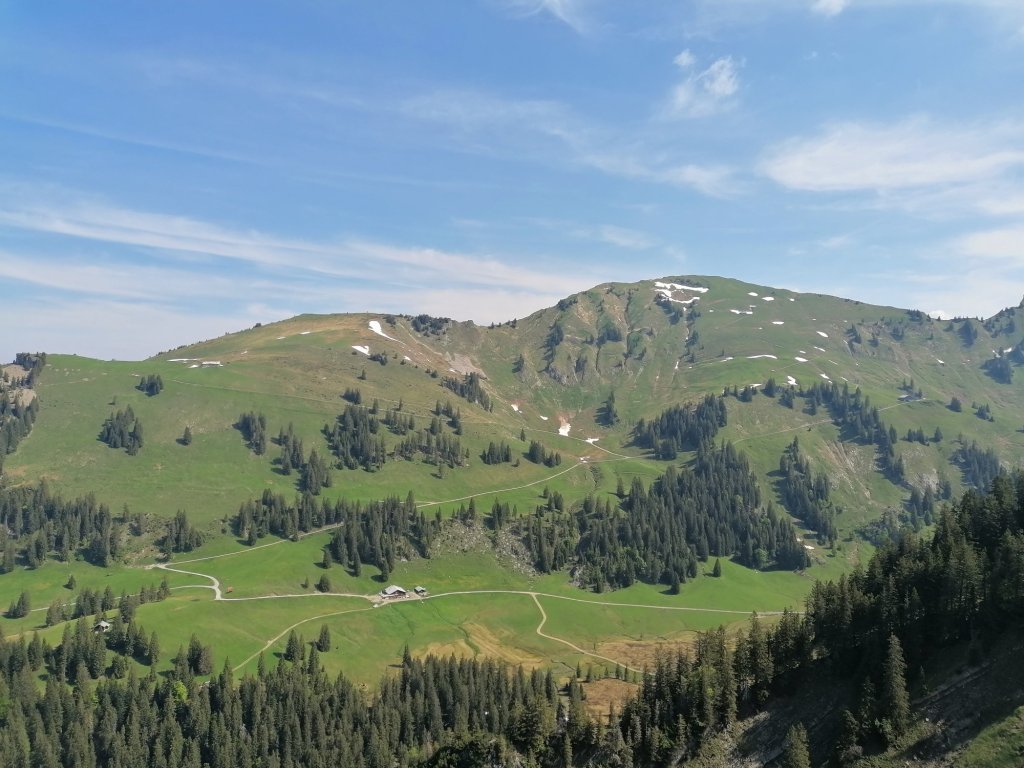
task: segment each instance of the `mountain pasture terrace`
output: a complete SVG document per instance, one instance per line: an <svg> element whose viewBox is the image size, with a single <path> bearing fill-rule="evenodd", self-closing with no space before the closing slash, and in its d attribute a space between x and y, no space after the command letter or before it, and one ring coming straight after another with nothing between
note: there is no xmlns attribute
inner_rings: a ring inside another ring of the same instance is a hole
<svg viewBox="0 0 1024 768"><path fill-rule="evenodd" d="M35 387L40 411L33 430L2 466L7 485L45 484L66 498L92 493L118 517L127 509L137 534L127 538L123 562L105 569L74 558L0 574L0 601L28 592L34 613L0 622L6 636L39 627L50 602L73 594L63 586L73 573L80 588L134 591L167 575L173 596L138 608L139 621L160 635L166 667L177 646L196 632L213 644L218 660L253 669L258 652L281 653L293 627L311 641L326 622L343 651L323 654L326 665L370 683L409 646L412 653L492 654L513 662L574 670L577 663L626 664L647 658L638 643L683 643L698 629L741 622L747 613L799 608L814 579L835 577L866 561L878 539L908 520L910 496L946 487L954 497L971 484L961 468L973 440L1011 467L1024 456L1024 392L1012 373L1024 358L1016 307L987 320L933 320L918 312L772 288L716 277L669 277L659 281L600 285L529 316L488 328L424 316L305 315L176 349L136 363L51 355ZM575 513L588 495L617 507L634 482L648 488L669 466L694 467L697 445L687 445L670 461L635 440L635 428L670 408L724 394L726 420L710 443L731 442L746 457L757 481L761 503L786 516L781 460L795 439L813 474L827 477L837 536L834 549L799 519L795 529L812 565L806 572L748 568L721 552L721 578L711 576L715 553L675 593L663 583L644 583L597 594L581 589L573 566L538 574L528 552L492 530L491 507L498 501L524 520L558 497L566 511L536 513L546 521ZM313 448L332 468L316 503L412 497L424 520L464 518L472 499L476 523L450 522L429 557L400 555L385 581L378 566L365 562L358 577L344 564L321 567L332 531L309 532L290 541L262 531L251 547L232 521L242 504L269 491L292 503L302 488L299 468L285 474L277 437L290 426L305 458ZM381 466L341 468L324 432L350 407L366 413L375 405L386 459ZM892 441L894 475L876 442L857 433L811 390L834 385L868 399ZM204 536L201 545L167 563L196 575L140 567L163 559L157 544L179 509ZM144 443L135 456L100 441L103 420L128 406L144 427ZM432 597L374 608L370 598L388 583L427 585ZM449 461L420 448L394 455L409 438L424 432L453 449ZM264 417L264 452L260 455L238 421L246 413ZM164 389L152 396L136 387L146 376L160 376ZM509 461L484 462L489 449L507 445ZM552 458L550 465L529 460L533 440ZM315 592L322 575L330 580L329 596ZM229 600L214 601L214 579ZM55 643L60 625L41 630Z"/></svg>

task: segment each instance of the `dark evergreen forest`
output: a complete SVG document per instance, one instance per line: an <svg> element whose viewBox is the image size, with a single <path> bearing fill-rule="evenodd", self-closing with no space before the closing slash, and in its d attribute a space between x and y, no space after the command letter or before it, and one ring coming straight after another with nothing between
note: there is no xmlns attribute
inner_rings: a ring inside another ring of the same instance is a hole
<svg viewBox="0 0 1024 768"><path fill-rule="evenodd" d="M85 617L68 626L56 648L36 637L0 642L0 753L12 768L43 766L380 766L509 764L520 754L527 764L664 766L689 755L731 723L752 714L811 679L850 681L861 694L855 705L839 714L836 758L870 752L898 739L913 723L908 690L918 669L943 648L959 645L978 658L1004 632L1017 630L1024 615L1024 474L998 477L987 495L970 491L956 504L941 511L930 539L911 534L880 549L863 570L813 587L803 616L787 612L770 628L755 616L734 641L722 629L700 635L692 652L660 657L645 674L635 696L607 718L592 719L582 705L584 692L575 678L559 689L549 672L514 670L491 661L403 657L397 672L383 677L376 692L369 695L340 675L332 680L322 670L319 653L330 646L329 636L308 644L294 635L280 664L235 681L229 667L206 681L210 651L198 639L178 652L170 676L139 675L116 660L128 653L145 662L160 642L137 627L122 605L114 633L92 633ZM415 511L396 501L391 504L398 518L411 519ZM45 687L38 687L36 675L48 671Z"/></svg>

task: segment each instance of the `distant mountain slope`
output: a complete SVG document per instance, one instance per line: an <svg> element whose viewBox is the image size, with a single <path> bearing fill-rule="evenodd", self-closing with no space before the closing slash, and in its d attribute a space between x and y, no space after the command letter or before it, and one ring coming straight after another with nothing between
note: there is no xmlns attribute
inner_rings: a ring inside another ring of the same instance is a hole
<svg viewBox="0 0 1024 768"><path fill-rule="evenodd" d="M169 517L181 508L206 525L233 515L242 501L266 490L290 494L299 488L297 475L282 474L274 438L290 424L305 449L331 456L324 432L349 405L341 395L357 393L363 407L377 401L382 414L400 406L417 431L432 424L439 406L458 412L459 429L448 414L440 428L465 459L442 467L421 453L385 462L377 471L337 469L327 495L370 499L412 491L422 501L462 500L439 506L450 510L475 494L487 508L495 498L532 507L537 485L549 478L571 500L658 475L666 465L633 441L633 427L672 406L727 392L728 424L718 438L735 441L751 462L769 499L782 506L779 461L796 436L812 471L829 477L841 539L871 523L879 536L913 505L943 489L952 494L984 475L987 449L1007 466L1024 457L1024 390L1014 373L1023 360L1024 325L1012 307L987 320L934 320L918 312L710 277L670 276L659 280L596 286L527 317L487 328L438 318L363 314L307 315L184 346L141 362L106 362L52 355L36 386L41 401L35 430L4 466L13 483L43 478L65 493L92 491L109 504ZM128 405L145 426L145 447L134 457L98 441L103 421ZM860 389L859 401L894 437L888 457L823 399L853 396ZM269 443L263 456L251 450L235 422L247 412L264 415ZM563 455L557 470L524 459L531 439ZM505 441L518 461L487 464L481 459L490 444ZM135 388L142 376L159 375L166 387L153 397ZM393 427L384 435L383 450L392 453L402 437ZM771 380L773 397L755 394ZM612 395L616 420L606 412ZM181 445L188 426L192 444Z"/></svg>

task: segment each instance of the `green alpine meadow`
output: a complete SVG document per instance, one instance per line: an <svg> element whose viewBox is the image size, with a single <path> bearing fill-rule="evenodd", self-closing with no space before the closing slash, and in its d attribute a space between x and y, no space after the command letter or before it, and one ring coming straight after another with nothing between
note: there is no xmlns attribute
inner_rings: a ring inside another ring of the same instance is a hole
<svg viewBox="0 0 1024 768"><path fill-rule="evenodd" d="M368 314L300 315L126 362L27 351L3 368L0 602L0 751L9 765L823 765L894 766L910 759L981 766L1014 765L1022 679L1015 657L1024 607L1024 378L1024 327L1018 306L984 319L936 319L924 313L713 277L675 275L639 283L603 283L526 317L488 325L425 315Z"/></svg>

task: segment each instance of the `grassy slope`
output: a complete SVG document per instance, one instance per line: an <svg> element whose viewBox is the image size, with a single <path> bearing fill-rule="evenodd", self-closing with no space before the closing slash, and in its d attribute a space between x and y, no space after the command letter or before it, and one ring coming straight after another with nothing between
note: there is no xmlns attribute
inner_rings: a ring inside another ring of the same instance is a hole
<svg viewBox="0 0 1024 768"><path fill-rule="evenodd" d="M263 458L252 455L232 425L242 411L265 412L271 436L290 421L308 447L326 449L319 429L345 407L339 396L346 387L359 387L365 403L398 404L424 424L438 399L461 408L471 466L443 473L422 462L390 462L380 472L338 471L326 496L370 499L411 490L428 511L449 514L472 495L483 512L495 498L532 510L546 486L574 501L589 493L612 493L620 477L627 488L637 475L648 483L665 468L627 444L635 420L723 387L796 377L802 384L827 377L861 387L901 436L910 428L941 429L946 439L926 447L900 441L911 484L947 475L957 487L961 476L950 460L959 434L995 448L1014 463L1024 452L1021 387L996 383L978 368L993 348L1008 348L1021 340L1019 332L965 346L956 324L911 321L904 311L827 297L793 294L718 278L700 278L709 289L697 304L701 316L691 323L674 318L655 302L652 284L600 286L557 308L491 329L456 323L443 337L416 335L404 319L382 323L389 341L367 329L372 315L304 316L176 350L144 362L120 363L54 355L39 385L41 410L37 428L5 465L14 482L44 478L65 494L92 492L116 509L124 504L157 520L183 508L212 535L194 558L246 549L221 529L241 501L269 488L290 495L296 479L275 472L273 444ZM533 634L540 616L528 595L464 596L328 619L350 650L328 663L370 680L408 643L417 651L501 652L534 663L577 663L572 649ZM799 605L812 579L845 572L870 548L853 538L833 555L816 549L810 574L758 573L725 562L723 579L699 578L674 597L649 584L602 596L586 595L559 573L530 580L509 570L487 552L473 551L399 564L392 578L402 584L425 583L435 592L474 589L517 589L617 603L764 611ZM830 474L845 538L884 508L901 505L910 492L874 472L874 448L842 441L823 409L814 417L759 395L750 404L729 399L729 424L722 434L746 451L770 499L781 452L796 435L818 471ZM365 609L360 598L315 597L215 605L205 589L179 592L167 604L144 606L139 615L148 629L158 629L167 655L194 630L214 639L219 654L239 663L295 622L328 610ZM605 607L541 598L549 616L546 632L601 645L645 637L681 638L694 629L742 618L728 614L685 614ZM301 592L303 580L317 581L323 535L185 567L216 576L239 597ZM0 604L27 588L37 609L62 593L69 570L82 586L133 590L157 577L152 572L49 563L37 571L0 576ZM505 440L521 453L520 432L564 454L561 467L483 465L478 456L490 440ZM110 449L96 440L103 418L129 403L145 423L146 445L136 458ZM457 398L428 373L469 365L484 371L494 407L491 413ZM371 567L357 580L336 567L329 572L335 591L362 594L380 589ZM557 320L566 334L550 360L567 385L545 373L545 338ZM628 342L588 343L607 322L632 335L633 354L625 357ZM167 389L151 399L134 389L138 375L160 373ZM598 408L613 390L621 421L611 428L597 424ZM927 401L900 405L899 385L912 377ZM971 401L990 403L997 420L983 423L970 412ZM351 346L364 345L390 355L387 366L370 361ZM28 630L42 615L20 621L0 620L6 634ZM224 367L195 368L171 358L218 360ZM172 586L208 583L201 578L170 574ZM956 415L944 406L954 394L965 401L965 412ZM187 424L195 435L191 447L176 442ZM556 434L562 419L573 425L569 437ZM852 343L851 326L858 327L864 343ZM311 638L320 625L311 620L303 631ZM521 353L527 364L517 374L512 367ZM700 342L687 349L686 339L696 331Z"/></svg>

